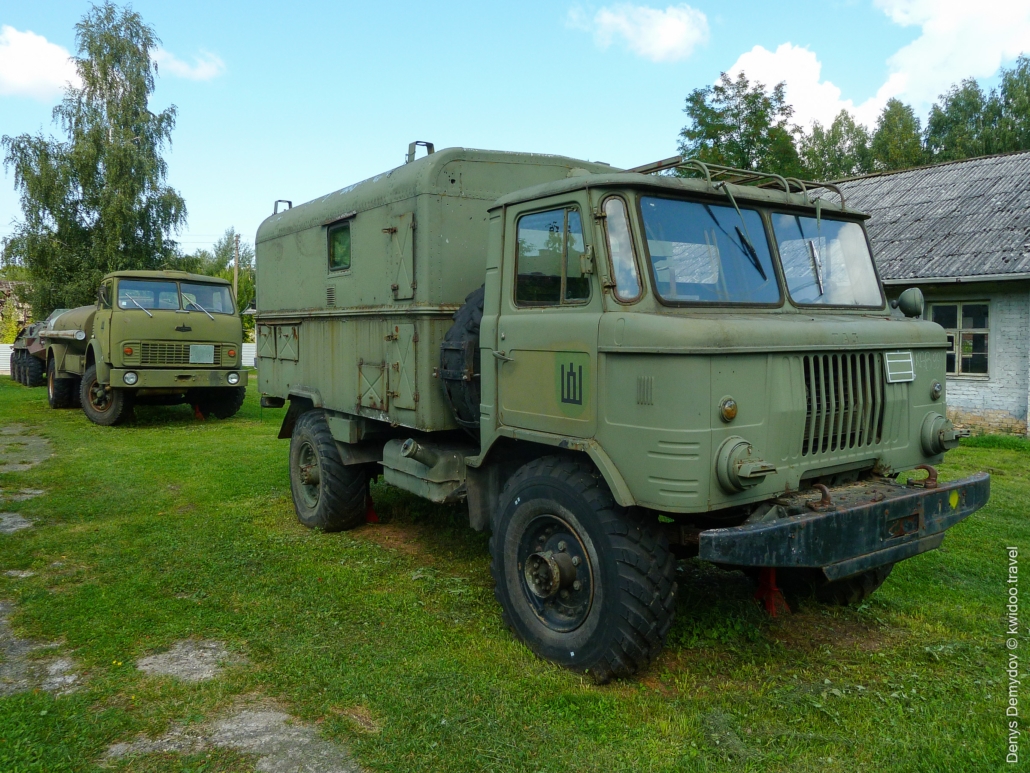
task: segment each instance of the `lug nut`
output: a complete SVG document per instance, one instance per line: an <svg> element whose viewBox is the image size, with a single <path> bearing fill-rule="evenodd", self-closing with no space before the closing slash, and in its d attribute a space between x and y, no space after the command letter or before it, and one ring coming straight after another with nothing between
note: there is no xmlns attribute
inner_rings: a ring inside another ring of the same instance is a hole
<svg viewBox="0 0 1030 773"><path fill-rule="evenodd" d="M558 544L558 550L563 552L566 550L567 546L565 542L561 540Z"/></svg>
<svg viewBox="0 0 1030 773"><path fill-rule="evenodd" d="M573 567L574 566L578 566L580 563L580 558L577 556L573 556L571 560L572 560Z"/></svg>
<svg viewBox="0 0 1030 773"><path fill-rule="evenodd" d="M569 594L567 590L562 590L560 593L561 598L566 599L568 598Z"/></svg>
<svg viewBox="0 0 1030 773"><path fill-rule="evenodd" d="M582 586L580 581L577 580L573 582L573 589L577 591L581 589Z"/></svg>

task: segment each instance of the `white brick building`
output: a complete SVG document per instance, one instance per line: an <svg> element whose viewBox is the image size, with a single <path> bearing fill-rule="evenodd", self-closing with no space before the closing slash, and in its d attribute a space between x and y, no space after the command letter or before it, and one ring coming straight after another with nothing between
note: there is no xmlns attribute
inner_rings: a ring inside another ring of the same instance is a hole
<svg viewBox="0 0 1030 773"><path fill-rule="evenodd" d="M1023 152L968 160L858 178L841 183L849 207L871 214L867 226L877 266L892 299L911 286L921 287L927 302L926 315L947 329L952 347L948 357L947 397L950 417L958 426L976 431L1027 434L1030 399L1030 153Z"/></svg>

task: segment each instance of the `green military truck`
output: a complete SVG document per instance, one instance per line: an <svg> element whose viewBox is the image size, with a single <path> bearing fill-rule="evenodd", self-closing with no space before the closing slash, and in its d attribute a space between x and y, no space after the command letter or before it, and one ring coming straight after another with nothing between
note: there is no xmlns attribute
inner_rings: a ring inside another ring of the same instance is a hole
<svg viewBox="0 0 1030 773"><path fill-rule="evenodd" d="M297 516L303 524L332 531L363 524L369 479L376 477L436 502L467 502L470 525L489 530L495 592L508 626L539 655L604 680L636 672L660 651L677 602L676 557L691 555L754 575L768 607L775 612L780 586L810 586L826 601L853 602L876 590L896 562L940 546L946 530L982 506L990 494L987 474L944 484L932 466L958 441L945 409L945 333L921 317L922 295L908 290L893 315L872 260L863 221L832 186L672 159L632 170L556 156L428 147L428 154L378 177L276 213L263 222L256 236L258 377L264 407L289 406L278 437L290 439L290 479ZM915 483L898 484L897 474L916 468Z"/></svg>
<svg viewBox="0 0 1030 773"><path fill-rule="evenodd" d="M49 404L53 409L80 406L88 418L99 425L115 425L130 416L134 404L191 404L202 414L228 419L240 409L245 396L246 373L242 368L242 324L234 304L230 285L226 280L178 271L120 271L105 276L98 290L97 303L53 314L38 336L42 342Z"/></svg>

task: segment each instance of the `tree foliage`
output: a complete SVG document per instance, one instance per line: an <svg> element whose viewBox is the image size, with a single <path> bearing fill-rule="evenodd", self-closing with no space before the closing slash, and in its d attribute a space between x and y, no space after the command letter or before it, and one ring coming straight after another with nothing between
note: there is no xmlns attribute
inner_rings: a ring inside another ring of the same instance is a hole
<svg viewBox="0 0 1030 773"><path fill-rule="evenodd" d="M924 139L927 152L936 163L992 154L1000 151L1002 147L1000 132L1001 104L996 92L985 94L975 79L969 78L954 86L939 98L939 102L934 104L929 114Z"/></svg>
<svg viewBox="0 0 1030 773"><path fill-rule="evenodd" d="M776 84L769 92L760 82L751 83L741 72L735 80L723 72L718 82L710 87L696 89L687 97L684 111L691 122L680 132L680 152L685 156L708 162L750 170L778 170L786 174L796 174L801 170L795 139L798 129L790 123L794 110L785 99L785 83Z"/></svg>
<svg viewBox="0 0 1030 773"><path fill-rule="evenodd" d="M913 167L924 163L925 159L922 143L921 123L911 106L893 98L888 101L877 122L870 146L874 168L878 171L898 170Z"/></svg>
<svg viewBox="0 0 1030 773"><path fill-rule="evenodd" d="M851 177L873 171L869 131L861 124L857 123L849 112L842 110L827 129L818 122L814 122L811 132L800 137L800 153L806 176L818 180L832 180Z"/></svg>
<svg viewBox="0 0 1030 773"><path fill-rule="evenodd" d="M76 26L77 56L73 59L82 87L69 87L53 114L66 139L32 135L4 136L5 168L12 169L21 198L22 218L4 244L4 262L26 266L32 280L29 299L38 318L58 306L69 307L91 302L102 275L114 270L158 268L175 260L178 244L171 238L185 224L186 208L182 197L165 183L167 167L162 155L175 123L176 109L173 105L156 114L148 109L157 67L150 54L160 41L138 13L106 2L93 7Z"/></svg>
<svg viewBox="0 0 1030 773"><path fill-rule="evenodd" d="M232 283L234 270L236 230L230 226L210 250L204 249L195 250L194 254L177 258L170 266L178 269L226 279ZM240 256L240 264L238 282L237 305L241 311L247 308L255 298L254 267L254 249L251 244L241 239L239 248ZM253 339L254 319L252 315L242 315L243 325L248 338Z"/></svg>

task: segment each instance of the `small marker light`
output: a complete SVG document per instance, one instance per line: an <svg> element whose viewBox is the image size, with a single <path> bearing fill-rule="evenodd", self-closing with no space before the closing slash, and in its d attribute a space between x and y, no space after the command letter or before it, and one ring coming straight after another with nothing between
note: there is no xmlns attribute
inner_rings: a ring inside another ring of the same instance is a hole
<svg viewBox="0 0 1030 773"><path fill-rule="evenodd" d="M931 387L930 393L932 400L939 400L942 395L943 391L942 385L940 381L934 381Z"/></svg>
<svg viewBox="0 0 1030 773"><path fill-rule="evenodd" d="M236 350L234 349L228 349L227 354L230 358L234 358L236 355Z"/></svg>
<svg viewBox="0 0 1030 773"><path fill-rule="evenodd" d="M727 423L733 421L737 415L738 409L737 402L731 397L725 397L720 404L720 414L722 419Z"/></svg>
<svg viewBox="0 0 1030 773"><path fill-rule="evenodd" d="M123 353L128 356L129 356L133 355L134 351L132 347L127 346L123 348Z"/></svg>

